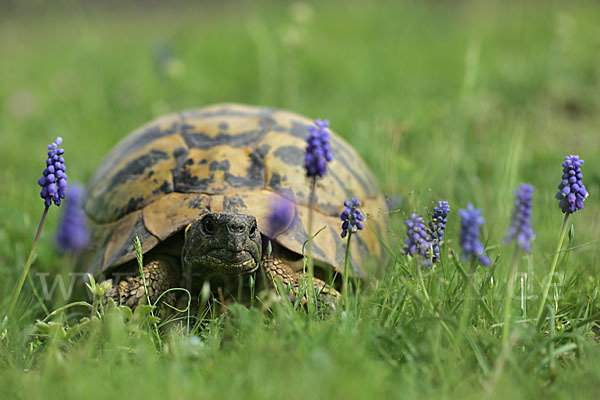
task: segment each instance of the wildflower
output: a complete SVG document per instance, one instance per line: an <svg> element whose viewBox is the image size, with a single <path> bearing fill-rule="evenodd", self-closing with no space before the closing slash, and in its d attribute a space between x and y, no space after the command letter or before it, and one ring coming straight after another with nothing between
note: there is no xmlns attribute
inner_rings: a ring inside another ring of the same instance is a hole
<svg viewBox="0 0 600 400"><path fill-rule="evenodd" d="M62 199L65 197L65 192L67 188L67 175L65 174L66 168L64 164L64 149L58 148L64 139L58 136L55 142L47 146L48 150L46 163L46 167L43 172L43 176L38 181L38 183L42 188L40 195L45 201L46 208L52 204L52 200L59 207Z"/></svg>
<svg viewBox="0 0 600 400"><path fill-rule="evenodd" d="M447 216L450 212L450 207L447 201L438 201L438 206L434 208L434 213L429 224L429 238L431 242L433 251L432 260L435 264L440 258L439 253L439 248L442 243L445 230L445 226L447 222Z"/></svg>
<svg viewBox="0 0 600 400"><path fill-rule="evenodd" d="M363 229L363 223L367 218L360 212L360 201L356 198L351 198L351 200L344 201L345 208L340 215L340 219L342 222L341 229L342 227L341 237L343 238L347 236L346 250L344 268L342 291L345 295L347 293L349 286L350 259L351 239L353 233Z"/></svg>
<svg viewBox="0 0 600 400"><path fill-rule="evenodd" d="M439 201L437 207L434 207L434 213L429 224L429 226L432 238L436 239L441 243L444 234L445 226L447 222L447 216L450 212L450 208L447 201Z"/></svg>
<svg viewBox="0 0 600 400"><path fill-rule="evenodd" d="M531 224L532 195L534 190L533 186L526 184L521 184L519 190L514 190L515 200L512 218L512 222L507 232L505 239L505 243L508 243L515 239L517 243L526 253L531 251L530 241L535 237Z"/></svg>
<svg viewBox="0 0 600 400"><path fill-rule="evenodd" d="M315 119L314 124L308 127L309 137L308 135L304 164L307 176L311 181L311 186L309 198L309 204L308 233L309 237L307 253L308 253L307 269L309 280L314 277L314 264L312 256L312 232L316 185L317 178L323 177L327 170L327 162L330 162L333 158L330 147L329 140L330 132L328 128L330 122L326 120ZM310 289L308 302L309 308L309 314L313 314L316 300L312 291ZM345 265L347 269L348 260Z"/></svg>
<svg viewBox="0 0 600 400"><path fill-rule="evenodd" d="M557 248L555 252L546 284L543 290L542 300L539 307L537 315L538 325L541 325L544 308L548 297L550 288L557 264L561 248L567 231L569 216L576 211L584 208L583 201L587 198L588 193L582 181L583 175L581 171L581 167L584 162L576 155L565 156L565 162L562 163L563 169L562 181L558 186L559 191L555 196L559 201L559 206L565 215L562 226Z"/></svg>
<svg viewBox="0 0 600 400"><path fill-rule="evenodd" d="M431 262L428 257L430 245L430 237L423 222L423 218L414 213L404 222L407 227L407 238L404 243L405 244L404 253L413 256L419 254L427 259L427 263L429 266Z"/></svg>
<svg viewBox="0 0 600 400"><path fill-rule="evenodd" d="M58 207L61 203L61 201L65 196L65 192L67 188L67 175L65 174L66 168L64 164L64 149L58 148L64 139L58 136L55 142L47 146L48 150L47 154L46 167L43 172L43 176L38 180L38 184L42 187L40 194L44 201L45 207L28 257L18 282L7 312L6 317L10 318L14 310L25 280L31 267L46 218L53 200Z"/></svg>
<svg viewBox="0 0 600 400"><path fill-rule="evenodd" d="M295 207L293 202L282 196L275 196L270 203L270 212L267 219L267 236L274 238L281 233L291 224L295 211Z"/></svg>
<svg viewBox="0 0 600 400"><path fill-rule="evenodd" d="M90 242L90 234L87 226L85 213L82 207L84 192L83 188L78 185L73 185L69 188L62 219L59 225L56 240L56 245L59 250L63 252L76 252L87 248Z"/></svg>
<svg viewBox="0 0 600 400"><path fill-rule="evenodd" d="M347 235L348 231L355 232L363 229L363 222L367 219L361 212L359 208L361 203L355 197L350 200L346 200L343 205L346 207L339 217L342 222L342 230L341 237L343 238Z"/></svg>
<svg viewBox="0 0 600 400"><path fill-rule="evenodd" d="M481 214L483 212L479 209L475 209L472 204L468 204L467 209L460 209L459 212L461 219L460 244L464 252L463 255L464 260L470 256L476 257L483 266L489 266L491 262L490 258L485 253L484 247L479 240L479 228L485 221Z"/></svg>
<svg viewBox="0 0 600 400"><path fill-rule="evenodd" d="M584 201L588 195L586 188L582 181L583 175L580 169L585 160L580 160L578 155L565 156L565 162L562 163L563 171L562 180L558 187L559 191L556 195L556 199L560 200L559 206L564 213L573 213L584 208Z"/></svg>
<svg viewBox="0 0 600 400"><path fill-rule="evenodd" d="M307 176L312 178L321 177L326 173L327 167L327 162L332 161L333 157L331 151L329 142L330 130L328 129L329 121L325 120L315 119L315 125L308 126L309 135L307 139L307 144L304 162L304 166L306 170Z"/></svg>

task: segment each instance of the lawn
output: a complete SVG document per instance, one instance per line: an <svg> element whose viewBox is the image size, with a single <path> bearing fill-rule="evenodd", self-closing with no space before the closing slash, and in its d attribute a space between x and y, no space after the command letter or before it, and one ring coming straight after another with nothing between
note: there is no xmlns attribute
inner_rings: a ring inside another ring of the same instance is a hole
<svg viewBox="0 0 600 400"><path fill-rule="evenodd" d="M88 2L7 2L0 5L0 131L2 147L0 198L0 316L5 314L30 250L43 208L37 181L44 166L45 145L63 136L70 183L86 183L116 141L143 123L168 112L226 101L288 109L312 118L329 118L332 128L356 149L377 178L381 191L392 199L387 240L392 255L387 261L371 260L370 268L384 267L381 275L364 283L348 304L322 319L274 302L268 310L233 306L226 315L209 318L193 335L165 331L158 340L146 322L127 321L113 312L89 323L70 338L46 338L34 325L64 302L38 300L31 289L41 290L39 273L64 274L74 269L75 260L54 250L54 236L63 207L51 207L33 266L13 316L0 326L0 398L258 398L587 398L597 396L600 383L600 244L600 23L600 5L593 2L377 1L322 1L294 3L274 1L257 3L245 1L159 4L109 2L101 7ZM538 326L536 316L559 239L563 215L555 198L565 156L571 154L581 155L588 196L584 209L570 215L567 234L549 292L547 318ZM428 217L439 199L448 201L451 208L440 262L433 269L418 271L418 260L404 256L405 220L414 212ZM533 226L536 235L530 254L516 253L517 273L511 292L509 336L504 335L505 296L514 247L503 242L510 221L514 191L522 181L534 185ZM494 264L469 272L470 263L460 259L458 210L472 202L486 218L480 236ZM74 308L52 318L74 329L86 310Z"/></svg>

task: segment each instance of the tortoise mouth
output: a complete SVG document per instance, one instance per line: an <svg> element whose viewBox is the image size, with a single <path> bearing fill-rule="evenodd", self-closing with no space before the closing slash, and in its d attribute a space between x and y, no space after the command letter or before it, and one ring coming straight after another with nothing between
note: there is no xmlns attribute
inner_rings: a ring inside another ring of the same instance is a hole
<svg viewBox="0 0 600 400"><path fill-rule="evenodd" d="M254 260L254 258L250 252L245 250L238 251L234 251L222 248L217 249L213 249L207 252L207 256L216 259L220 260L225 263L234 264L241 264L249 260Z"/></svg>
<svg viewBox="0 0 600 400"><path fill-rule="evenodd" d="M221 248L219 249L213 249L207 252L203 257L203 264L211 269L215 272L226 275L234 275L254 272L258 267L258 263L257 261L251 252L245 250L239 251L233 251Z"/></svg>

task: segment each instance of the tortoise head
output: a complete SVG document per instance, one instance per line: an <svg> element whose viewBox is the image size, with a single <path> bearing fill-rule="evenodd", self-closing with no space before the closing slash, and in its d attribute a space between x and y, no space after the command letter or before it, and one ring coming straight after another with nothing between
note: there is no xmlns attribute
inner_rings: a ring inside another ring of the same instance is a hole
<svg viewBox="0 0 600 400"><path fill-rule="evenodd" d="M226 280L231 277L251 273L257 270L261 258L262 248L262 241L255 217L242 214L206 212L185 228L185 240L182 253L182 264L184 276L190 278L199 276L202 280L217 281Z"/></svg>

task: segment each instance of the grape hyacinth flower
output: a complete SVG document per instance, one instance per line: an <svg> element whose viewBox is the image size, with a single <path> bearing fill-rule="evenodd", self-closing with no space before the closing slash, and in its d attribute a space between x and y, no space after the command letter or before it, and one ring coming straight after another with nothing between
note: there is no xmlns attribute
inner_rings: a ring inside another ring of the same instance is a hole
<svg viewBox="0 0 600 400"><path fill-rule="evenodd" d="M582 181L583 175L581 170L584 160L580 159L578 155L570 155L565 157L565 161L562 163L563 171L561 182L558 187L559 191L556 196L559 201L559 207L565 215L563 221L558 243L553 259L549 276L546 282L537 315L538 323L539 327L543 322L542 318L544 309L557 264L559 256L567 229L569 216L576 211L584 208L584 200L589 196L585 186Z"/></svg>
<svg viewBox="0 0 600 400"><path fill-rule="evenodd" d="M43 172L43 176L38 181L38 185L42 187L40 194L44 201L45 207L32 246L31 250L17 285L7 312L6 317L10 318L21 292L23 285L33 261L35 253L45 220L52 202L58 206L60 206L62 199L65 198L65 192L67 189L67 175L65 174L66 168L64 164L64 149L59 148L63 140L61 137L57 137L56 141L47 146L47 154L46 167Z"/></svg>
<svg viewBox="0 0 600 400"><path fill-rule="evenodd" d="M350 200L346 200L343 205L346 207L339 217L342 222L342 230L341 237L343 238L347 235L350 230L351 233L363 229L363 223L367 218L361 213L360 208L360 202L355 197Z"/></svg>
<svg viewBox="0 0 600 400"><path fill-rule="evenodd" d="M66 167L64 164L64 149L58 147L62 143L63 139L58 136L55 142L47 146L48 151L47 153L48 157L46 161L46 167L43 171L43 175L38 181L38 183L42 188L40 195L44 200L46 206L48 207L53 203L60 207L61 201L65 196L65 192L68 186L67 183Z"/></svg>
<svg viewBox="0 0 600 400"><path fill-rule="evenodd" d="M531 224L532 195L534 190L533 186L526 184L521 184L519 190L514 190L515 200L512 218L512 222L507 232L504 242L507 244L514 240L525 252L529 253L531 249L530 241L535 237Z"/></svg>
<svg viewBox="0 0 600 400"><path fill-rule="evenodd" d="M434 212L429 223L429 233L433 251L432 262L436 262L440 259L439 253L440 247L443 241L443 238L447 221L447 216L450 212L450 207L447 201L438 201L438 206L434 207Z"/></svg>
<svg viewBox="0 0 600 400"><path fill-rule="evenodd" d="M331 133L329 129L329 120L314 119L314 125L308 126L308 133L307 144L304 161L304 165L307 177L310 178L309 212L308 223L308 235L309 237L307 249L308 257L307 264L307 271L309 282L314 276L314 268L312 256L312 230L316 185L317 178L322 178L325 174L327 170L327 163L333 159L329 142L329 137ZM312 290L308 290L308 312L313 315L316 303L316 299Z"/></svg>
<svg viewBox="0 0 600 400"><path fill-rule="evenodd" d="M535 236L531 226L532 197L534 189L531 185L522 183L518 190L514 190L515 199L511 225L508 229L504 240L505 244L515 240L516 244L512 261L510 267L506 288L504 311L503 338L504 345L507 346L509 342L511 319L511 302L518 261L518 249L519 247L528 254L531 250L530 242Z"/></svg>
<svg viewBox="0 0 600 400"><path fill-rule="evenodd" d="M304 161L304 166L308 177L312 178L319 177L323 177L327 170L327 163L332 161L333 158L330 147L329 140L330 133L328 120L314 119L314 125L310 125L308 128L309 133Z"/></svg>
<svg viewBox="0 0 600 400"><path fill-rule="evenodd" d="M475 209L472 204L468 204L466 209L460 209L459 212L461 219L460 244L463 250L463 260L474 256L484 266L489 266L491 262L490 258L485 253L484 245L479 240L479 228L485 222L480 209Z"/></svg>
<svg viewBox="0 0 600 400"><path fill-rule="evenodd" d="M429 223L429 227L433 238L438 240L441 243L443 239L444 232L447 221L447 215L451 212L450 207L448 201L438 201L438 206L434 207L434 212L431 219Z"/></svg>
<svg viewBox="0 0 600 400"><path fill-rule="evenodd" d="M270 203L270 211L267 218L266 235L271 238L275 238L291 225L295 212L294 202L282 196L277 195L273 197Z"/></svg>
<svg viewBox="0 0 600 400"><path fill-rule="evenodd" d="M407 238L404 243L405 246L403 250L408 255L413 256L417 254L424 257L427 266L431 266L431 261L429 257L429 251L431 244L430 236L423 221L423 218L413 212L408 220L404 221L407 228Z"/></svg>
<svg viewBox="0 0 600 400"><path fill-rule="evenodd" d="M68 197L66 201L62 218L58 228L55 244L59 251L67 253L75 253L87 248L90 242L90 235L86 221L86 216L82 206L83 205L84 189L79 185L72 185L68 191Z"/></svg>
<svg viewBox="0 0 600 400"><path fill-rule="evenodd" d="M345 208L340 215L340 219L342 222L341 229L342 227L341 238L348 236L346 247L345 262L345 266L343 280L343 292L347 293L350 259L351 237L353 233L363 229L363 222L366 221L366 217L362 213L360 209L360 201L356 198L351 198L351 200L344 201Z"/></svg>
<svg viewBox="0 0 600 400"><path fill-rule="evenodd" d="M559 191L556 195L556 199L560 200L559 206L564 213L573 213L584 208L584 201L588 195L586 188L582 181L583 175L581 171L581 166L585 162L576 155L565 156L565 162L562 163L563 171L562 180L558 187Z"/></svg>

